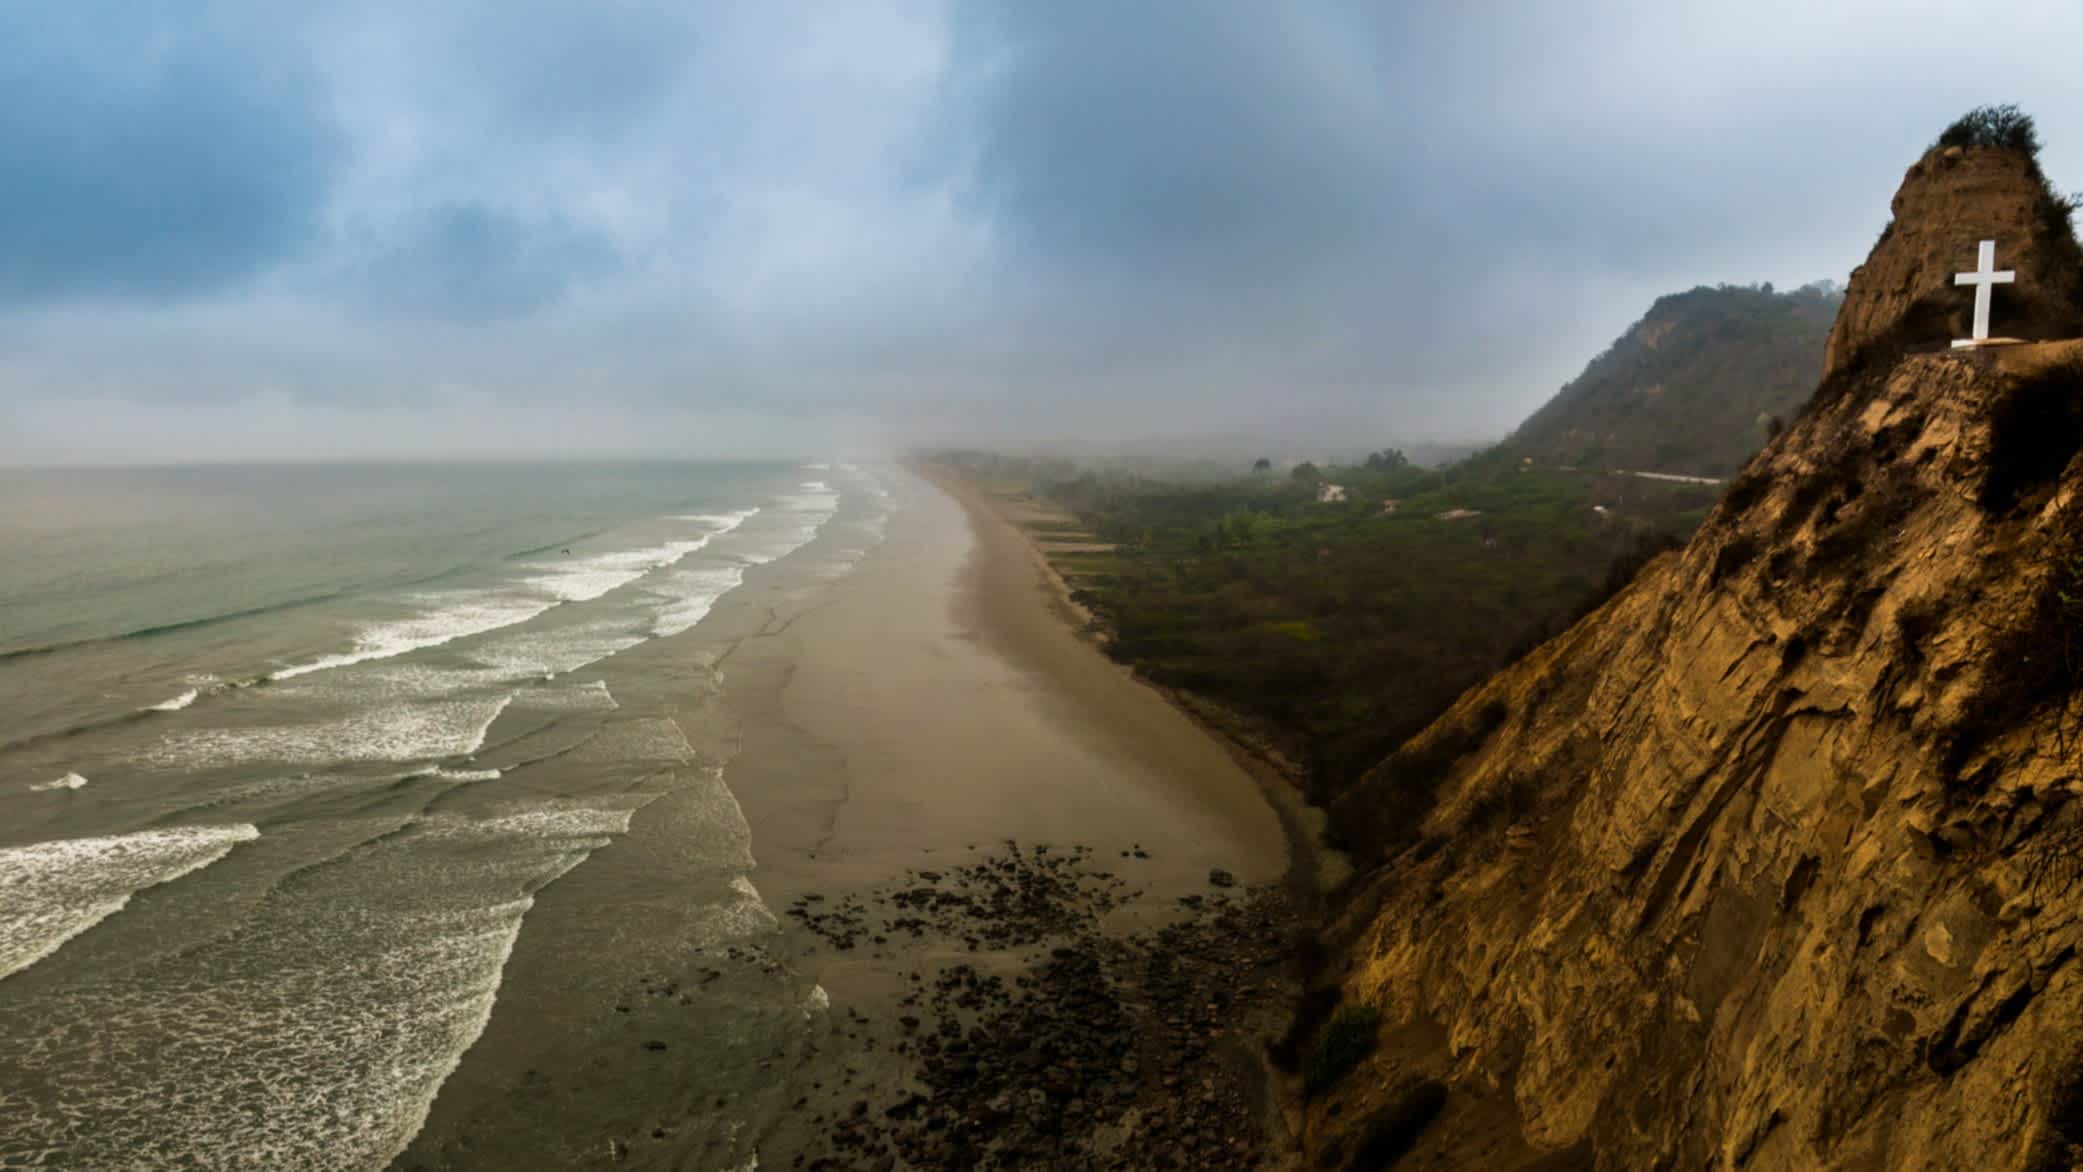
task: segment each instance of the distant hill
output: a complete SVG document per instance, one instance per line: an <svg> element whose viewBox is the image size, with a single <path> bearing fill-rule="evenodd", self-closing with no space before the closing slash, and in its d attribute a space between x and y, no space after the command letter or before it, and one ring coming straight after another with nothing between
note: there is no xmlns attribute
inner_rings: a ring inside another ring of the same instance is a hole
<svg viewBox="0 0 2083 1172"><path fill-rule="evenodd" d="M1822 282L1782 294L1765 287L1706 286L1657 299L1646 315L1533 415L1497 451L1498 457L1558 466L1725 477L1733 474L1765 443L1769 417L1790 420L1820 379L1826 342L1843 295L1835 286Z"/></svg>

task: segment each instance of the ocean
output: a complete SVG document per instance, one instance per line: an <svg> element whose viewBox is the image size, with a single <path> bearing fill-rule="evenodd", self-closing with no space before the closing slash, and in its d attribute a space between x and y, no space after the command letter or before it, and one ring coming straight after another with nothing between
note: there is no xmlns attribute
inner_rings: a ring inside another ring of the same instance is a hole
<svg viewBox="0 0 2083 1172"><path fill-rule="evenodd" d="M750 832L730 786L730 714L717 712L719 664L768 607L813 595L876 545L889 508L893 472L842 465L601 465L0 471L0 1167L385 1168L404 1151L495 1012L540 1014L543 1036L614 1027L559 1008L613 1005L648 962L759 947L777 925L753 882ZM791 1050L806 1045L822 1000L779 960L672 994L699 1055L688 1093L717 1096L682 1146L707 1167L747 1167ZM584 914L545 924L530 911L549 884L592 883ZM642 821L654 837L615 866L588 861ZM519 982L506 970L529 932L560 932ZM741 619L716 627L716 608L736 604Z"/></svg>

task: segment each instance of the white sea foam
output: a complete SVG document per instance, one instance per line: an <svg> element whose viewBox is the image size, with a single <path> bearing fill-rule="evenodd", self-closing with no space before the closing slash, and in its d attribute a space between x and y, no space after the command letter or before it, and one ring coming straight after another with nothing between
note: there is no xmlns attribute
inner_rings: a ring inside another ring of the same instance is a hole
<svg viewBox="0 0 2083 1172"><path fill-rule="evenodd" d="M798 487L803 491L780 496L780 511L788 519L785 524L768 535L759 543L741 553L742 560L753 566L777 560L807 545L836 513L840 497L822 481L807 481Z"/></svg>
<svg viewBox="0 0 2083 1172"><path fill-rule="evenodd" d="M693 916L692 931L698 946L712 952L722 950L735 943L774 932L779 928L779 919L740 875L729 886L730 895L719 901L703 905Z"/></svg>
<svg viewBox="0 0 2083 1172"><path fill-rule="evenodd" d="M604 712L616 710L619 706L609 690L605 681L597 679L566 687L538 687L525 690L516 696L515 704L527 709L563 712Z"/></svg>
<svg viewBox="0 0 2083 1172"><path fill-rule="evenodd" d="M131 1167L145 1154L152 1165L296 1169L384 1168L417 1134L439 1089L486 1025L532 894L627 828L631 811L569 806L485 818L425 817L394 833L373 825L363 846L276 887L236 932L201 941L139 970L43 989L0 1019L0 1067L38 1071L0 1106L0 1167L36 1163L42 1153L62 1153L68 1167Z"/></svg>
<svg viewBox="0 0 2083 1172"><path fill-rule="evenodd" d="M527 579L528 585L567 603L592 601L706 545L707 539L701 538L650 549L603 554L575 561L542 566L540 572Z"/></svg>
<svg viewBox="0 0 2083 1172"><path fill-rule="evenodd" d="M31 784L28 788L35 791L76 790L88 784L88 779L76 772L68 772L61 777L47 782Z"/></svg>
<svg viewBox="0 0 2083 1172"><path fill-rule="evenodd" d="M680 571L662 586L671 592L670 598L652 623L652 634L660 636L676 635L692 628L708 615L717 601L742 583L745 570L743 565L733 564Z"/></svg>
<svg viewBox="0 0 2083 1172"><path fill-rule="evenodd" d="M673 519L683 521L697 522L717 527L711 536L718 536L736 529L752 517L762 512L759 506L727 513L697 513L676 515Z"/></svg>
<svg viewBox="0 0 2083 1172"><path fill-rule="evenodd" d="M751 848L752 834L740 804L724 781L721 768L701 771L692 781L687 808L691 810L690 825L682 831L682 840L695 856L713 863L719 871L732 873L741 878L757 865ZM764 909L764 904L747 879L744 886L731 888L742 898Z"/></svg>
<svg viewBox="0 0 2083 1172"><path fill-rule="evenodd" d="M644 642L647 636L623 622L608 620L544 631L515 632L472 649L469 656L477 662L519 677L552 677L573 671Z"/></svg>
<svg viewBox="0 0 2083 1172"><path fill-rule="evenodd" d="M179 695L165 701L148 706L148 711L157 711L168 712L181 710L192 704L199 696L200 688L190 688Z"/></svg>
<svg viewBox="0 0 2083 1172"><path fill-rule="evenodd" d="M353 649L274 671L269 679L285 680L320 671L388 658L524 622L549 610L559 600L534 594L503 594L487 591L472 591L420 596L406 601L430 608L412 616L369 624L356 633Z"/></svg>
<svg viewBox="0 0 2083 1172"><path fill-rule="evenodd" d="M320 703L363 705L410 702L443 698L467 691L488 691L517 682L512 672L481 668L475 669L407 662L364 665L355 671L315 677L276 686L269 694L271 699L309 699Z"/></svg>
<svg viewBox="0 0 2083 1172"><path fill-rule="evenodd" d="M527 576L507 587L437 592L406 597L400 603L417 610L407 616L368 623L355 632L351 649L278 669L267 677L277 682L331 669L390 658L524 623L561 604L593 601L706 547L716 537L734 530L761 510L754 508L727 513L686 515L675 519L699 522L709 530L699 536L633 549L593 554L568 560L527 563Z"/></svg>
<svg viewBox="0 0 2083 1172"><path fill-rule="evenodd" d="M136 891L170 881L221 859L237 844L259 836L254 825L168 828L111 836L54 841L0 850L0 979L13 974L52 954L69 940L123 908Z"/></svg>
<svg viewBox="0 0 2083 1172"><path fill-rule="evenodd" d="M511 700L511 693L375 707L336 720L306 724L191 730L168 735L144 759L156 765L194 768L269 763L310 766L353 761L405 761L461 756L480 749L492 723Z"/></svg>

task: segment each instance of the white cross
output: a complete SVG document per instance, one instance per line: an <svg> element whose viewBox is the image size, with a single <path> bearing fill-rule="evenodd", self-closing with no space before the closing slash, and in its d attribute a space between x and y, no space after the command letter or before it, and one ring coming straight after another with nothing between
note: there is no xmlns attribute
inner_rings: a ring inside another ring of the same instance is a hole
<svg viewBox="0 0 2083 1172"><path fill-rule="evenodd" d="M1977 271L1956 273L1955 284L1976 286L1972 337L1968 340L1956 340L1951 344L1956 348L1973 346L1988 339L1992 287L1996 284L2013 283L2016 275L2014 270L1994 271L1995 240L1979 241Z"/></svg>

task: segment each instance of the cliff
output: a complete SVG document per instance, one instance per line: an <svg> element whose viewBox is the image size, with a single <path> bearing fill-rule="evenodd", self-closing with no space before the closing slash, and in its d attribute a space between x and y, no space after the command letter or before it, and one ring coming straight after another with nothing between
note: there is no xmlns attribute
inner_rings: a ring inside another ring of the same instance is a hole
<svg viewBox="0 0 2083 1172"><path fill-rule="evenodd" d="M1659 298L1645 315L1500 445L1500 455L1546 465L1725 477L1735 472L1766 443L1769 419L1792 417L1813 389L1821 371L1824 346L1841 299L1826 286L1814 285L1787 293L1732 286L1700 288Z"/></svg>
<svg viewBox="0 0 2083 1172"><path fill-rule="evenodd" d="M1906 348L1941 347L1970 334L1973 299L1953 283L1956 273L1974 269L1978 240L1995 240L1997 268L2016 271L2016 283L2000 288L1992 305L1991 336L2038 340L2074 336L2083 331L2083 254L2074 238L2065 202L2053 193L2031 151L1944 146L1927 151L1908 171L1892 204L1893 217L1865 263L1853 273L1848 295L1828 338L1823 374L1834 374L1869 353L1885 364Z"/></svg>
<svg viewBox="0 0 2083 1172"><path fill-rule="evenodd" d="M1332 820L1375 852L1341 923L1344 1000L1382 1013L1381 1047L1304 1109L1304 1132L1320 1167L1378 1168L1415 1144L1413 1165L1497 1168L2069 1168L2083 1153L2083 512L2083 341L1946 351L1970 292L1949 283L1996 221L2000 264L2020 269L2009 329L2039 337L2079 320L2069 236L2006 238L2005 218L2046 195L2036 166L1991 148L1928 155L1906 178L1893 223L1853 282L1833 333L1831 371L1799 419L1750 463L1685 550L1663 555L1602 609L1462 699L1335 806Z"/></svg>

